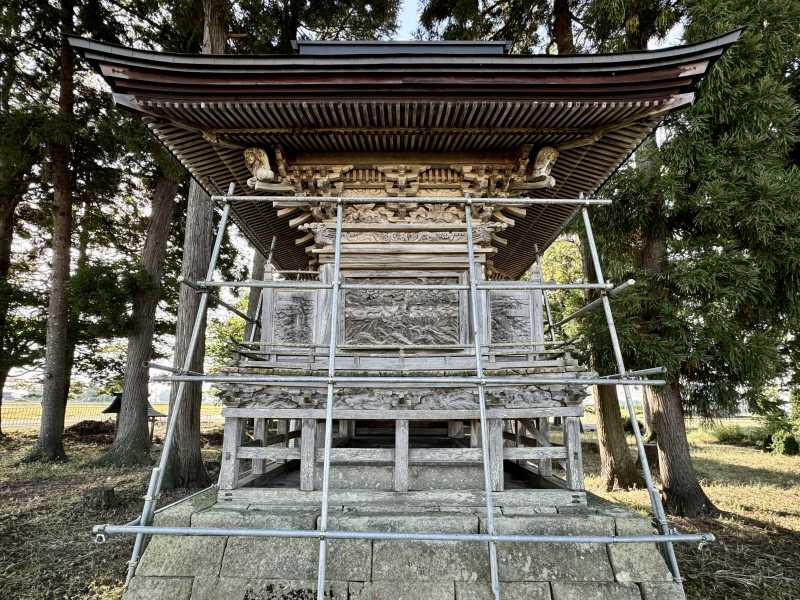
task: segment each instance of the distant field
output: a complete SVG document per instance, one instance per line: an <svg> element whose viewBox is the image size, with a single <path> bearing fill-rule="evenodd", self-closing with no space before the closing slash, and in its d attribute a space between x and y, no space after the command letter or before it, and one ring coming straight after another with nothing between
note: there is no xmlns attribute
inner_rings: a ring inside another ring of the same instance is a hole
<svg viewBox="0 0 800 600"><path fill-rule="evenodd" d="M37 402L5 402L2 407L2 430L7 431L20 431L33 430L38 429L42 411L41 404ZM114 419L115 415L101 412L107 407L105 403L79 403L69 402L66 408L65 426L69 426L84 420L103 420ZM201 417L203 421L221 423L221 405L207 403L202 406ZM156 403L152 406L161 413L166 414L168 410L168 403Z"/></svg>

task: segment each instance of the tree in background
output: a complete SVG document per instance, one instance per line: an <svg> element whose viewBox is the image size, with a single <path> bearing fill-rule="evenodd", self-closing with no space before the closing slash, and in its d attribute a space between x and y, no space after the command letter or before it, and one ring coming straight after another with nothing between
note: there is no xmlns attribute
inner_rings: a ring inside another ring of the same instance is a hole
<svg viewBox="0 0 800 600"><path fill-rule="evenodd" d="M668 386L646 389L659 451L660 474L665 502L670 513L691 516L716 510L703 491L691 463L683 419L685 410L704 415L727 414L738 410L743 400L757 411L768 385L783 373L778 351L797 319L798 256L800 176L789 158L796 142L798 106L789 86L799 49L795 26L800 20L800 8L773 1L701 0L684 3L687 17L686 40L693 43L746 24L742 37L714 68L704 83L696 106L668 120L669 139L660 149L651 141L637 152L635 165L621 171L605 188L615 203L596 217L597 230L606 251L610 277L620 280L632 276L644 283L640 292L628 296L627 316L635 326L622 332L631 365L668 367Z"/></svg>

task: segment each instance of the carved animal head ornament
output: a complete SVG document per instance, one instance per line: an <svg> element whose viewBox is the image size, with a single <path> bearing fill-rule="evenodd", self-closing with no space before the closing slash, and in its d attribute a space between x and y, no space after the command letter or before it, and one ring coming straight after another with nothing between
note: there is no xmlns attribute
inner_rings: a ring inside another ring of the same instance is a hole
<svg viewBox="0 0 800 600"><path fill-rule="evenodd" d="M540 149L537 154L534 164L532 173L529 181L536 181L541 180L548 181L552 180L552 185L554 185L555 181L550 174L555 163L559 155L559 151L553 147L547 146Z"/></svg>
<svg viewBox="0 0 800 600"><path fill-rule="evenodd" d="M244 150L244 155L245 165L253 176L252 178L248 179L248 185L252 187L256 187L256 183L260 182L264 183L273 181L275 176L270 164L268 154L262 149L253 147Z"/></svg>

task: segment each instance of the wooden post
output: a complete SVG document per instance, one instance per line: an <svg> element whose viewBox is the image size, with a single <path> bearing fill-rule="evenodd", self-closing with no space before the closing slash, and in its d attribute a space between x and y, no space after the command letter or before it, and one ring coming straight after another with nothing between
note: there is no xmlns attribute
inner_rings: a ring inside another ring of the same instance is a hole
<svg viewBox="0 0 800 600"><path fill-rule="evenodd" d="M281 435L287 436L289 425L288 420L284 419L276 420L276 433L279 440ZM283 446L288 447L289 446L287 438L283 440L285 441L279 443ZM285 463L287 461L283 460L279 462Z"/></svg>
<svg viewBox="0 0 800 600"><path fill-rule="evenodd" d="M224 424L224 436L223 441L221 465L218 485L220 490L231 490L236 489L239 480L240 466L239 460L237 456L238 449L241 443L243 428L243 420L238 417L226 417Z"/></svg>
<svg viewBox="0 0 800 600"><path fill-rule="evenodd" d="M477 448L481 446L481 436L480 421L476 420L472 420L470 423L470 447Z"/></svg>
<svg viewBox="0 0 800 600"><path fill-rule="evenodd" d="M255 440L260 442L261 447L267 447L267 419L263 418L254 418L254 431L253 435ZM252 459L252 474L262 474L265 472L266 460L264 459Z"/></svg>
<svg viewBox="0 0 800 600"><path fill-rule="evenodd" d="M464 425L463 421L448 421L448 438L461 438L465 437L464 430Z"/></svg>
<svg viewBox="0 0 800 600"><path fill-rule="evenodd" d="M409 448L409 420L400 419L395 422L394 476L394 490L398 492L407 492L409 488L409 466L408 462Z"/></svg>
<svg viewBox="0 0 800 600"><path fill-rule="evenodd" d="M317 425L315 419L302 419L301 430L301 452L300 475L300 489L304 491L314 491L315 462L316 456L316 441Z"/></svg>
<svg viewBox="0 0 800 600"><path fill-rule="evenodd" d="M547 442L537 441L537 445L544 446L549 445L549 419L546 417L536 419L536 423L537 429L540 435ZM543 477L550 477L552 474L552 459L547 458L538 460L539 475Z"/></svg>
<svg viewBox="0 0 800 600"><path fill-rule="evenodd" d="M503 419L487 419L487 431L490 456L490 471L493 491L503 491L504 485L503 450L504 445L503 432Z"/></svg>
<svg viewBox="0 0 800 600"><path fill-rule="evenodd" d="M580 419L577 417L564 417L564 444L567 452L566 469L566 482L569 489L577 491L583 490L584 486L580 430Z"/></svg>

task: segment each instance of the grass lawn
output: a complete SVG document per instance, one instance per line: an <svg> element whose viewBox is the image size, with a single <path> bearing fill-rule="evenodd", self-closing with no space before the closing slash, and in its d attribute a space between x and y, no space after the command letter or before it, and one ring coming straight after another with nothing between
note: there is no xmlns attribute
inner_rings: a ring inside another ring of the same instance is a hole
<svg viewBox="0 0 800 600"><path fill-rule="evenodd" d="M108 441L90 442L73 439L66 441L71 462L53 465L21 465L17 464L34 442L33 434L15 433L0 440L0 598L19 600L119 600L132 539L112 536L105 545L95 545L90 534L92 525L103 522L121 523L139 515L149 469L116 469L93 466ZM710 497L725 514L715 519L675 520L680 529L711 531L719 541L702 549L684 544L677 547L689 598L696 600L751 599L800 599L800 457L777 457L754 449L720 445L707 433L695 425L690 433L695 463ZM641 491L608 493L598 487L597 456L586 443L587 488L600 496L645 511L648 497ZM114 486L119 503L114 509L103 510L82 505L84 492L99 485ZM205 452L210 463L219 459L219 449L210 443ZM161 506L186 494L187 490L177 490L162 498Z"/></svg>

